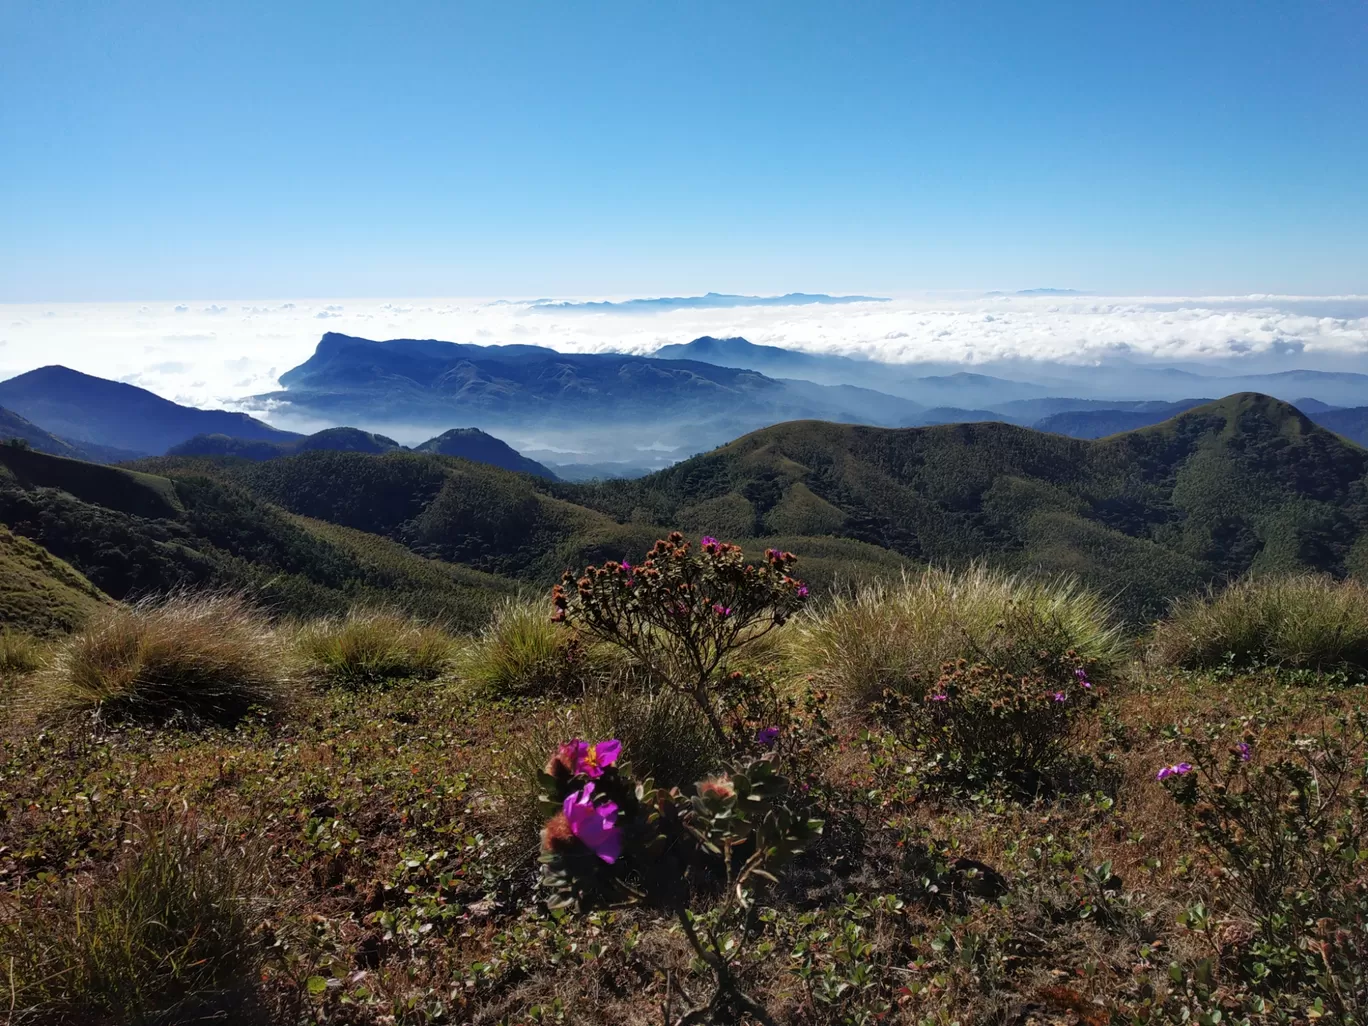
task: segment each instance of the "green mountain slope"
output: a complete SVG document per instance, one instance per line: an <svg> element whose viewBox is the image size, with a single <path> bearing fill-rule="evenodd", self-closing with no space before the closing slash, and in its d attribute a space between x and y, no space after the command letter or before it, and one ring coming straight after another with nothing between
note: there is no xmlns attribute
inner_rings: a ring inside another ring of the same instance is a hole
<svg viewBox="0 0 1368 1026"><path fill-rule="evenodd" d="M91 611L109 600L80 573L39 545L0 526L0 626L41 634L71 630L81 624Z"/></svg>
<svg viewBox="0 0 1368 1026"><path fill-rule="evenodd" d="M244 589L280 612L305 614L342 611L354 602L386 604L469 626L482 622L497 599L514 591L513 583L468 569L433 562L396 543L305 520L282 509L191 460L176 477L105 467L0 445L0 524L67 562L110 596L119 600L186 587Z"/></svg>
<svg viewBox="0 0 1368 1026"><path fill-rule="evenodd" d="M777 425L643 479L582 488L583 499L621 519L645 514L661 522L698 523L710 520L735 532L750 523L752 534L779 520L794 533L831 533L890 548L914 559L953 565L980 558L1011 567L1074 572L1117 596L1130 616L1153 616L1168 598L1218 577L1253 570L1311 568L1343 574L1356 563L1355 547L1368 522L1364 483L1368 454L1322 430L1288 404L1254 394L1240 394L1189 411L1161 425L1097 441L1077 440L992 422L895 431L811 422Z"/></svg>

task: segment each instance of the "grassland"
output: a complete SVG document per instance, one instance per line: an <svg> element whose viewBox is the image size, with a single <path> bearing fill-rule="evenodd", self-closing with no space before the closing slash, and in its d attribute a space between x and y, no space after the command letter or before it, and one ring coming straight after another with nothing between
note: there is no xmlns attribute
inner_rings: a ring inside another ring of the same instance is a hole
<svg viewBox="0 0 1368 1026"><path fill-rule="evenodd" d="M0 741L0 950L14 1023L186 1022L217 1014L242 1023L659 1023L670 990L699 988L704 974L671 916L639 904L550 912L537 882L529 774L566 737L621 736L629 760L683 786L719 759L710 732L686 700L650 689L618 660L592 661L575 690L526 686L519 677L556 658L543 635L566 629L508 611L500 629L447 643L470 654L349 678L338 666L375 667L370 645L339 642L347 623L375 627L374 617L320 624L313 635L252 620L250 630L276 632L261 648L279 653L249 668L295 690L290 702L252 706L230 722L98 715L8 701ZM1232 663L1187 671L1110 635L1107 609L1078 588L980 572L953 579L918 578L815 608L776 633L745 674L799 703L785 729L806 740L793 754L827 823L823 837L764 897L734 970L777 1023L803 1024L964 1022L1083 1022L1294 1021L1318 1010L1328 1021L1361 1022L1367 1010L1351 960L1368 950L1362 919L1309 927L1298 942L1260 924L1212 832L1154 774L1189 757L1198 738L1252 741L1251 768L1275 767L1362 706L1363 688L1347 676ZM1029 607L1057 612L1089 657L1100 700L1079 720L1067 761L1049 786L1026 793L1001 778L950 778L884 713L853 699L839 660L820 646L870 633L905 662L981 656L998 610ZM1353 842L1338 858L1340 911L1365 898L1368 834L1351 792L1366 785L1362 732L1349 735L1349 790L1327 798L1342 818L1298 840L1308 865L1328 831ZM1309 623L1332 607L1296 588L1268 588L1262 617L1300 626L1304 640L1330 636ZM224 642L194 618L165 656L205 670L199 652ZM10 696L25 695L66 666L60 642L52 666L3 675ZM1327 945L1321 976L1295 968L1296 944ZM130 634L128 615L93 632ZM382 638L418 628L386 620Z"/></svg>

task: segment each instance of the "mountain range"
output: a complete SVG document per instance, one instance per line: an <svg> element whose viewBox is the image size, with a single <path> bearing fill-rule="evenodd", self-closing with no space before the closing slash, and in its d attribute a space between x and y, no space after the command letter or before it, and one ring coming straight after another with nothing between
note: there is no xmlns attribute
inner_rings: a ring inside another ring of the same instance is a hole
<svg viewBox="0 0 1368 1026"><path fill-rule="evenodd" d="M523 583L543 588L567 566L634 556L669 528L733 538L756 550L774 544L802 554L804 573L821 589L918 564L963 565L977 560L1012 569L1074 574L1111 597L1132 622L1154 618L1174 597L1243 573L1299 569L1368 576L1368 452L1315 425L1296 408L1264 395L1240 394L1190 409L1158 425L1097 440L1076 439L999 422L898 429L805 421L770 426L644 478L585 484L559 482L446 456L397 448L377 453L316 449L263 461L171 455L114 468L0 445L0 524L71 568L104 595L120 598L187 585L246 588L283 612L329 611L368 597L468 623Z"/></svg>
<svg viewBox="0 0 1368 1026"><path fill-rule="evenodd" d="M245 413L184 407L137 387L51 366L0 382L0 437L19 437L41 451L107 462L165 453L266 459L321 448L381 452L457 420L473 424L417 446L513 469L574 480L638 476L774 423L805 419L895 427L997 421L1075 437L1098 438L1158 423L1206 401L1198 391L1176 400L1043 394L1049 386L969 371L919 375L921 368L751 344L747 339L704 336L686 344L664 346L648 357L629 354L564 354L543 347L466 345L430 340L372 341L329 332L309 360L280 376L285 390L251 400L280 424L268 424ZM1345 408L1302 391L1320 385L1352 393L1362 375L1319 372L1253 376L1279 385L1311 419L1357 442L1368 442L1368 407ZM1222 378L1171 369L1146 372L1163 378L1167 386L1218 387L1252 377ZM357 425L315 431L318 421Z"/></svg>

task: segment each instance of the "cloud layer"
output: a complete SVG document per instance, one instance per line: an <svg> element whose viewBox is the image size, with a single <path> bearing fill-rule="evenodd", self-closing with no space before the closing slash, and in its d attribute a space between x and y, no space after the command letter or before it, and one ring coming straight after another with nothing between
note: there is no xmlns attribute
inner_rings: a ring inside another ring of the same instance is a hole
<svg viewBox="0 0 1368 1026"><path fill-rule="evenodd" d="M900 362L983 369L1051 363L1084 367L1126 362L1254 373L1299 368L1368 370L1368 297L1047 297L1014 295L917 297L847 305L668 310L652 314L578 311L562 318L528 302L504 300L419 300L169 301L164 303L0 305L0 379L52 362L140 385L182 403L217 407L276 387L276 376L307 358L325 330L379 339L414 337L478 343L534 343L562 350L650 352L667 343L686 342L701 335L741 335L756 343Z"/></svg>

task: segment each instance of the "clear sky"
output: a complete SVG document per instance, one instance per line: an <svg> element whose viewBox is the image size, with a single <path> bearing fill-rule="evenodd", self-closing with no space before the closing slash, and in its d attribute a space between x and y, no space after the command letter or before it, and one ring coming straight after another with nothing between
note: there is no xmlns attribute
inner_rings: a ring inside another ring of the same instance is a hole
<svg viewBox="0 0 1368 1026"><path fill-rule="evenodd" d="M0 302L135 300L183 297L655 295L721 291L905 292L1055 286L1115 293L1368 293L1368 5L1359 0L1024 3L493 2L369 3L0 0Z"/></svg>

